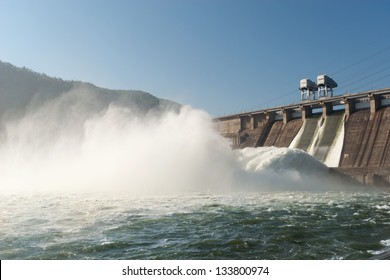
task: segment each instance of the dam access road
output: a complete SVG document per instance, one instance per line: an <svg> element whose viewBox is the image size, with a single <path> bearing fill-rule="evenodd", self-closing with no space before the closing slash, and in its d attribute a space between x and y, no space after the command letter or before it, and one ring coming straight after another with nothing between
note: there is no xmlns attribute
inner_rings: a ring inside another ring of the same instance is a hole
<svg viewBox="0 0 390 280"><path fill-rule="evenodd" d="M299 103L273 108L219 117L215 119L217 130L224 136L231 140L233 148L259 147L268 146L298 148L307 152L328 166L334 172L340 172L366 185L382 187L390 190L390 88L386 88L364 92L327 97L320 97L316 100L303 100Z"/></svg>

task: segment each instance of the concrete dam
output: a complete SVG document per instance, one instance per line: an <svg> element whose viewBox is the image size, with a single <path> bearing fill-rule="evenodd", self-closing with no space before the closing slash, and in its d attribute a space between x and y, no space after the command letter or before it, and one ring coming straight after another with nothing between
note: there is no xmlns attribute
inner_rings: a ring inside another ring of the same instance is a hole
<svg viewBox="0 0 390 280"><path fill-rule="evenodd" d="M224 136L231 140L233 148L238 149L249 147L259 147L268 146L298 148L307 152L328 166L331 171L344 174L366 185L390 187L390 88L337 96L333 96L333 92L320 95L320 91L325 90L318 87L318 99L313 98L311 89L308 85L302 92L301 102L290 105L219 117L215 119L217 130Z"/></svg>

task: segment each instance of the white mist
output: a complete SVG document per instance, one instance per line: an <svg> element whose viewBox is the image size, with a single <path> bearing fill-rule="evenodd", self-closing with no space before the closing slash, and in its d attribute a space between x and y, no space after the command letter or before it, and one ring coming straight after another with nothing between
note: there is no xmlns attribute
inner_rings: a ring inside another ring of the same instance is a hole
<svg viewBox="0 0 390 280"><path fill-rule="evenodd" d="M123 191L129 193L140 193L144 192L161 193L188 190L194 191L259 190L271 190L318 189L331 184L319 179L327 176L325 166L302 151L293 149L272 147L232 151L227 140L214 131L214 127L211 117L205 112L184 107L178 112L171 112L143 115L130 108L115 104L104 107L90 95L79 95L73 92L31 108L22 117L8 121L3 124L3 135L0 146L0 192L5 193L28 192L106 192Z"/></svg>

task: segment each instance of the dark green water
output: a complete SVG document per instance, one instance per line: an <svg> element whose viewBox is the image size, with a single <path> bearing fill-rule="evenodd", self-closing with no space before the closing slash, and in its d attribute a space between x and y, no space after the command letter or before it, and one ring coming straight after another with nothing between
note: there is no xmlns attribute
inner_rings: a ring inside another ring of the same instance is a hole
<svg viewBox="0 0 390 280"><path fill-rule="evenodd" d="M300 192L260 193L230 193L226 194L186 193L171 195L146 196L94 195L0 195L0 259L365 259L390 249L390 193Z"/></svg>

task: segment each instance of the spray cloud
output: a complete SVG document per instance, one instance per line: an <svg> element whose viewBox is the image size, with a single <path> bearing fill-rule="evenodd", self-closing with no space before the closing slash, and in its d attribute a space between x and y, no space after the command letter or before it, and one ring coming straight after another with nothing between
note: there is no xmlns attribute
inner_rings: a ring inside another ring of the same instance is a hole
<svg viewBox="0 0 390 280"><path fill-rule="evenodd" d="M160 192L188 190L195 191L237 189L273 190L303 188L312 188L319 185L316 177L326 175L326 167L302 151L272 147L232 151L227 140L215 132L211 117L205 112L184 106L179 112L169 111L162 113L140 113L137 109L115 102L105 103L92 93L68 92L58 97L38 104L31 105L23 116L3 121L0 148L0 192L40 192L44 191L87 192L93 191Z"/></svg>

